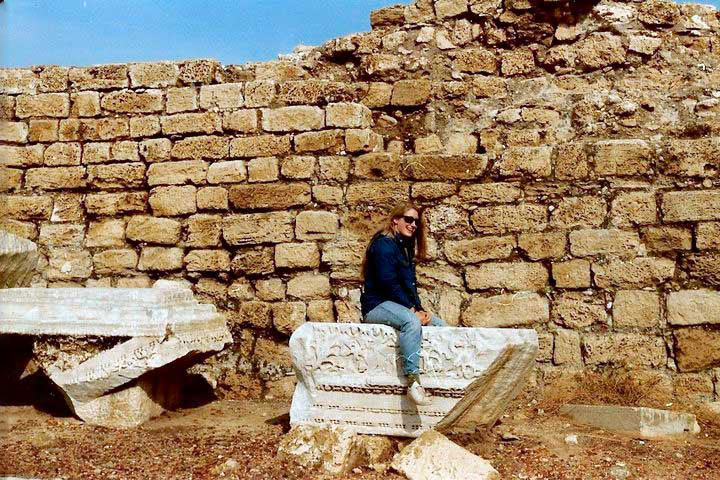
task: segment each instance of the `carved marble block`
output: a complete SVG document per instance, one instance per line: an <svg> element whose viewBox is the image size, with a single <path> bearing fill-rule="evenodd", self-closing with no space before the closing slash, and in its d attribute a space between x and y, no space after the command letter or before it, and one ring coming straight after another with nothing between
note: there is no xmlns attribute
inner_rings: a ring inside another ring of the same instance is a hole
<svg viewBox="0 0 720 480"><path fill-rule="evenodd" d="M164 288L143 289L77 288L57 289L9 289L0 291L0 332L41 336L36 340L35 351L41 367L61 390L68 404L77 416L89 423L107 426L127 427L137 425L162 412L165 406L172 406L178 393L177 374L160 374L155 371L179 360L210 352L221 351L232 339L223 317L216 312L214 306L198 304L188 288Z"/></svg>
<svg viewBox="0 0 720 480"><path fill-rule="evenodd" d="M29 286L29 284L38 260L37 246L33 242L13 235L0 230L0 289Z"/></svg>
<svg viewBox="0 0 720 480"><path fill-rule="evenodd" d="M534 330L442 327L423 327L421 380L432 401L427 406L416 406L407 396L407 379L402 373L402 365L397 342L398 332L384 325L307 323L294 332L290 340L292 360L299 380L294 393L290 414L292 425L342 425L363 433L416 437L431 428L450 429L457 432L469 432L494 423L522 386L527 375L533 367L538 348L537 334Z"/></svg>

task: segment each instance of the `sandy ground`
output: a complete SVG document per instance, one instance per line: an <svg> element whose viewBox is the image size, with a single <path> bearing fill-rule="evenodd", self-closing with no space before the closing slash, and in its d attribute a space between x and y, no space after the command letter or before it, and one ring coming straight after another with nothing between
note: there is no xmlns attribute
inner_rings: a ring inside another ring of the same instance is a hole
<svg viewBox="0 0 720 480"><path fill-rule="evenodd" d="M267 479L325 479L334 477L304 468L277 456L277 444L288 427L286 414L290 405L285 401L244 401L215 401L199 407L167 413L134 430L116 430L86 425L72 417L48 413L29 406L0 406L0 476L76 479L205 479L228 478ZM527 408L504 418L503 422L486 434L450 437L455 441L492 462L504 479L624 479L720 479L720 430L706 427L698 436L669 441L644 441L572 425L562 418L537 414L537 409ZM380 474L367 468L339 478L364 479L399 479L404 477L390 472ZM577 435L577 444L567 443L565 437Z"/></svg>

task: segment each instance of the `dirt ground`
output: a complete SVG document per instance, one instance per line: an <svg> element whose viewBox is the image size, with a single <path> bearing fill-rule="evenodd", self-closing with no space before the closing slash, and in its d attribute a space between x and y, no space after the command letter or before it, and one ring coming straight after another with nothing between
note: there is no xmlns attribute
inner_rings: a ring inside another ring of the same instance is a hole
<svg viewBox="0 0 720 480"><path fill-rule="evenodd" d="M405 478L390 471L383 474L364 468L343 477L335 477L298 466L277 456L277 445L287 427L288 401L215 401L202 406L167 413L136 429L116 430L86 425L72 417L49 413L30 406L0 406L0 475L30 478L95 479L207 479L225 478L258 479L398 479ZM469 436L455 436L451 439L489 460L505 479L588 479L687 479L720 480L720 427L703 424L703 431L697 436L670 441L644 441L572 425L562 418L541 413L530 404L523 410L516 410L488 433ZM565 442L568 435L577 435L577 444Z"/></svg>

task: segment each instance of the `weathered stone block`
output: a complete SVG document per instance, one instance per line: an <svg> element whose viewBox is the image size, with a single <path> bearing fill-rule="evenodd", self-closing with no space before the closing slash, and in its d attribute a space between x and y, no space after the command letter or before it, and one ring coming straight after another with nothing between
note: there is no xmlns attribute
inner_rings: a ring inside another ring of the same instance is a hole
<svg viewBox="0 0 720 480"><path fill-rule="evenodd" d="M38 166L43 164L43 158L44 146L40 145L36 145L25 147L16 146L0 145L0 165L11 167L19 167Z"/></svg>
<svg viewBox="0 0 720 480"><path fill-rule="evenodd" d="M196 137L190 137L174 142L171 152L172 158L185 159L222 159L228 157L228 147L229 139L224 137L214 136L200 136Z"/></svg>
<svg viewBox="0 0 720 480"><path fill-rule="evenodd" d="M483 48L472 48L459 51L453 64L454 68L462 72L477 73L484 73L495 74L498 70L497 60L495 54L490 50Z"/></svg>
<svg viewBox="0 0 720 480"><path fill-rule="evenodd" d="M274 279L258 280L255 284L255 290L258 298L265 301L277 301L285 299L285 284L281 279L275 278Z"/></svg>
<svg viewBox="0 0 720 480"><path fill-rule="evenodd" d="M170 186L168 187L157 187L152 190L149 199L149 203L154 215L159 216L175 216L194 213L197 211L196 198L197 189L193 186Z"/></svg>
<svg viewBox="0 0 720 480"><path fill-rule="evenodd" d="M613 432L623 433L634 438L659 439L690 433L697 434L700 430L694 415L680 412L674 412L641 407L632 407L593 405L566 405L561 408L561 413L577 422L590 425L596 428L601 428Z"/></svg>
<svg viewBox="0 0 720 480"><path fill-rule="evenodd" d="M651 149L645 140L608 140L595 143L594 166L594 170L596 174L604 176L623 176L644 175L648 173L652 167L653 162Z"/></svg>
<svg viewBox="0 0 720 480"><path fill-rule="evenodd" d="M267 213L236 215L228 216L223 219L223 236L226 242L231 245L242 245L268 243L280 243L293 241L293 227L294 215L289 212L271 212ZM270 253L270 264L272 264L272 253Z"/></svg>
<svg viewBox="0 0 720 480"><path fill-rule="evenodd" d="M549 319L549 303L547 298L536 293L524 292L520 292L513 294L500 295L489 297L472 296L469 306L462 312L462 321L463 325L474 327L498 327L502 328L521 325L529 325L535 323L546 323Z"/></svg>
<svg viewBox="0 0 720 480"><path fill-rule="evenodd" d="M524 48L517 48L503 53L501 57L501 71L504 76L511 76L529 74L535 69L535 59L532 50L526 47Z"/></svg>
<svg viewBox="0 0 720 480"><path fill-rule="evenodd" d="M575 256L582 257L598 255L615 255L623 257L633 257L642 252L642 246L637 232L628 232L620 230L606 229L584 229L570 232L569 236L571 253Z"/></svg>
<svg viewBox="0 0 720 480"><path fill-rule="evenodd" d="M669 293L667 299L667 307L668 323L681 326L711 324L720 324L720 292L704 289L699 290L687 290Z"/></svg>
<svg viewBox="0 0 720 480"><path fill-rule="evenodd" d="M432 83L429 80L419 79L417 80L401 80L395 83L392 89L391 104L398 106L417 106L426 104L430 100Z"/></svg>
<svg viewBox="0 0 720 480"><path fill-rule="evenodd" d="M190 272L194 271L211 272L229 271L230 267L230 253L224 250L192 250L184 257L185 266L186 270Z"/></svg>
<svg viewBox="0 0 720 480"><path fill-rule="evenodd" d="M368 85L368 91L362 99L362 103L371 108L377 108L389 105L392 97L393 86L387 83L381 82L370 82Z"/></svg>
<svg viewBox="0 0 720 480"><path fill-rule="evenodd" d="M501 234L509 232L532 231L543 230L547 224L547 210L545 206L533 204L520 204L518 205L503 205L487 207L481 207L474 210L470 217L471 222L476 231L483 234Z"/></svg>
<svg viewBox="0 0 720 480"><path fill-rule="evenodd" d="M49 265L45 273L47 279L51 281L58 280L80 280L89 278L92 273L92 260L89 251L78 249L50 249L48 253L48 259Z"/></svg>
<svg viewBox="0 0 720 480"><path fill-rule="evenodd" d="M526 262L500 262L482 264L477 266L467 267L465 275L468 288L472 290L498 289L534 291L543 290L547 287L548 277L547 271L542 264Z"/></svg>
<svg viewBox="0 0 720 480"><path fill-rule="evenodd" d="M581 342L579 333L572 330L559 329L556 333L554 341L553 363L557 365L562 365L574 367L582 367Z"/></svg>
<svg viewBox="0 0 720 480"><path fill-rule="evenodd" d="M315 172L316 161L314 157L302 156L293 156L283 160L281 168L281 172L284 177L292 179L309 179L314 176Z"/></svg>
<svg viewBox="0 0 720 480"><path fill-rule="evenodd" d="M197 214L188 218L187 223L186 245L196 247L204 247L219 246L222 232L222 217L219 215Z"/></svg>
<svg viewBox="0 0 720 480"><path fill-rule="evenodd" d="M154 115L145 115L147 116L133 117L129 119L130 136L134 138L149 137L159 134L161 131L161 127L159 117Z"/></svg>
<svg viewBox="0 0 720 480"><path fill-rule="evenodd" d="M623 46L622 37L608 32L592 33L579 43L577 49L577 61L579 66L584 70L588 71L600 69L612 65L616 65L624 63L626 58L626 52Z"/></svg>
<svg viewBox="0 0 720 480"><path fill-rule="evenodd" d="M180 241L181 225L179 221L173 219L144 216L134 216L129 221L125 230L125 234L129 240L153 244L175 245Z"/></svg>
<svg viewBox="0 0 720 480"><path fill-rule="evenodd" d="M527 253L528 257L533 260L538 260L550 258L559 258L565 255L567 241L564 232L549 232L545 233L539 233L521 234L518 238L518 246Z"/></svg>
<svg viewBox="0 0 720 480"><path fill-rule="evenodd" d="M509 147L502 155L501 159L496 165L497 171L502 175L510 176L521 175L528 175L540 177L546 177L551 175L552 171L552 147Z"/></svg>
<svg viewBox="0 0 720 480"><path fill-rule="evenodd" d="M342 182L346 181L349 175L350 161L347 157L333 156L319 157L320 173L320 179L325 180Z"/></svg>
<svg viewBox="0 0 720 480"><path fill-rule="evenodd" d="M506 183L487 183L483 184L461 185L459 193L460 197L467 201L475 203L510 203L520 199L523 193L521 188L514 184Z"/></svg>
<svg viewBox="0 0 720 480"><path fill-rule="evenodd" d="M193 87L185 87L181 88L169 88L166 92L166 112L169 114L188 111L193 111L198 109L197 90Z"/></svg>
<svg viewBox="0 0 720 480"><path fill-rule="evenodd" d="M152 164L147 171L147 182L149 186L162 185L180 185L188 183L199 184L205 183L208 172L208 166L206 162L197 160L185 161L157 163Z"/></svg>
<svg viewBox="0 0 720 480"><path fill-rule="evenodd" d="M161 112L163 109L163 92L160 90L147 90L143 92L139 92L127 90L123 90L104 94L101 100L101 106L104 110L115 113L144 113Z"/></svg>
<svg viewBox="0 0 720 480"><path fill-rule="evenodd" d="M583 348L586 365L591 366L609 364L626 366L665 367L667 360L665 342L659 337L625 333L617 333L615 334L586 334L583 338Z"/></svg>
<svg viewBox="0 0 720 480"><path fill-rule="evenodd" d="M201 188L197 191L197 208L201 210L227 210L229 206L228 194L227 190L221 187L207 187Z"/></svg>
<svg viewBox="0 0 720 480"><path fill-rule="evenodd" d="M48 224L46 223L41 225L38 243L42 245L51 246L81 246L85 235L85 226L76 224Z"/></svg>
<svg viewBox="0 0 720 480"><path fill-rule="evenodd" d="M3 121L0 125L0 141L19 143L26 143L28 136L28 124L24 122L7 122Z"/></svg>
<svg viewBox="0 0 720 480"><path fill-rule="evenodd" d="M550 221L551 226L562 229L570 229L576 227L599 227L604 223L607 212L607 205L603 199L589 196L583 197L571 197L563 198L558 205L555 210L551 212Z"/></svg>
<svg viewBox="0 0 720 480"><path fill-rule="evenodd" d="M181 81L186 84L208 84L212 82L215 76L215 72L219 69L219 62L211 60L191 60L182 63L179 67L180 69L179 76Z"/></svg>
<svg viewBox="0 0 720 480"><path fill-rule="evenodd" d="M70 102L69 95L65 93L45 93L47 94L27 95L19 95L16 99L15 113L18 118L39 117L68 117L70 112Z"/></svg>
<svg viewBox="0 0 720 480"><path fill-rule="evenodd" d="M590 265L589 261L581 259L577 259L564 262L552 264L552 276L555 281L555 285L560 288L588 288L591 286Z"/></svg>
<svg viewBox="0 0 720 480"><path fill-rule="evenodd" d="M35 188L43 190L62 190L86 187L87 183L85 167L77 166L72 167L32 168L27 170L25 177L25 185L29 188Z"/></svg>
<svg viewBox="0 0 720 480"><path fill-rule="evenodd" d="M687 372L700 371L720 366L720 332L711 330L707 330L696 328L685 328L674 331L675 341L675 350L677 363L678 367L681 372Z"/></svg>
<svg viewBox="0 0 720 480"><path fill-rule="evenodd" d="M331 103L326 107L327 127L353 128L362 128L372 126L372 113L368 107L359 103Z"/></svg>
<svg viewBox="0 0 720 480"><path fill-rule="evenodd" d="M407 199L409 195L409 183L405 182L362 182L350 185L347 190L346 196L347 204L352 205L363 204L377 206L392 206L399 202Z"/></svg>
<svg viewBox="0 0 720 480"><path fill-rule="evenodd" d="M179 68L177 64L168 62L159 62L155 63L147 63L131 64L129 67L129 75L132 87L168 87L176 84L179 76Z"/></svg>
<svg viewBox="0 0 720 480"><path fill-rule="evenodd" d="M85 240L85 247L108 247L123 246L125 238L125 222L121 219L106 219L104 220L90 222Z"/></svg>
<svg viewBox="0 0 720 480"><path fill-rule="evenodd" d="M38 262L38 257L37 246L32 242L26 239L18 237L10 233L0 229L0 289L28 287L30 283ZM0 228L3 227L0 223Z"/></svg>
<svg viewBox="0 0 720 480"><path fill-rule="evenodd" d="M487 168L488 164L488 159L486 155L475 154L453 155L431 154L423 155L408 155L403 157L403 172L410 178L417 180L446 180L455 179L460 180L477 178L483 175Z"/></svg>
<svg viewBox="0 0 720 480"><path fill-rule="evenodd" d="M320 262L320 253L316 243L306 242L308 243L286 243L278 244L275 248L275 265L279 268L315 268L319 266Z"/></svg>
<svg viewBox="0 0 720 480"><path fill-rule="evenodd" d="M87 167L88 181L91 186L98 189L103 189L140 188L145 186L145 182L146 168L144 163L139 162L135 163L125 163L102 165L92 165Z"/></svg>
<svg viewBox="0 0 720 480"><path fill-rule="evenodd" d="M279 176L279 163L277 157L268 157L264 158L257 158L253 159L248 162L248 180L250 183L265 182L270 182L278 180Z"/></svg>
<svg viewBox="0 0 720 480"><path fill-rule="evenodd" d="M160 121L163 133L167 135L195 133L210 134L222 132L222 120L219 114L210 112L202 113L181 113L173 115L160 117Z"/></svg>
<svg viewBox="0 0 720 480"><path fill-rule="evenodd" d="M344 130L326 130L318 132L306 132L295 136L294 140L295 144L295 148L298 153L326 151L332 154L336 154L341 152L345 149L344 142Z"/></svg>
<svg viewBox="0 0 720 480"><path fill-rule="evenodd" d="M38 119L40 120L30 120L29 125L28 137L26 138L31 142L50 142L58 140L58 130L59 120Z"/></svg>
<svg viewBox="0 0 720 480"><path fill-rule="evenodd" d="M268 184L246 185L236 185L229 188L229 198L231 203L235 208L244 210L267 209L274 209L278 210L296 206L303 206L310 202L310 189L309 185L302 183L296 183L292 184Z"/></svg>
<svg viewBox="0 0 720 480"><path fill-rule="evenodd" d="M558 296L553 303L552 316L552 320L559 325L573 329L580 329L598 323L603 324L607 324L608 320L605 308L605 304L602 298L589 296L579 293L565 293Z"/></svg>
<svg viewBox="0 0 720 480"><path fill-rule="evenodd" d="M331 240L335 238L338 230L338 216L331 212L309 211L305 211L298 214L296 221L296 235L298 239L305 240Z"/></svg>
<svg viewBox="0 0 720 480"><path fill-rule="evenodd" d="M305 303L301 302L284 302L274 304L272 310L272 317L273 325L277 331L289 336L305 322L307 309Z"/></svg>
<svg viewBox="0 0 720 480"><path fill-rule="evenodd" d="M716 190L702 190L698 191L667 192L663 194L662 203L663 219L668 222L696 221L709 220L716 220L720 219L720 191Z"/></svg>
<svg viewBox="0 0 720 480"><path fill-rule="evenodd" d="M208 110L225 110L243 107L244 101L243 91L244 84L240 83L227 83L229 84L205 85L200 88L200 94L199 101L201 109Z"/></svg>
<svg viewBox="0 0 720 480"><path fill-rule="evenodd" d="M657 223L657 210L654 192L630 192L620 194L613 200L611 210L611 223L616 226L623 227L652 224Z"/></svg>
<svg viewBox="0 0 720 480"><path fill-rule="evenodd" d="M168 139L161 138L159 139L151 139L140 142L139 147L139 153L146 162L150 163L161 162L170 160L171 156L172 142Z"/></svg>
<svg viewBox="0 0 720 480"><path fill-rule="evenodd" d="M291 149L290 136L261 135L252 137L233 139L230 144L230 156L242 158L251 157L267 157L275 155L282 155L288 153Z"/></svg>
<svg viewBox="0 0 720 480"><path fill-rule="evenodd" d="M117 65L101 65L83 68L71 68L69 71L69 80L72 88L78 90L108 89L113 88L126 88L129 86L128 77L128 70L126 65L115 64Z"/></svg>
<svg viewBox="0 0 720 480"><path fill-rule="evenodd" d="M507 258L512 252L516 245L514 237L510 236L497 237L496 236L466 240L450 241L445 242L444 249L446 257L451 263L462 264L478 263L486 260Z"/></svg>
<svg viewBox="0 0 720 480"><path fill-rule="evenodd" d="M149 194L145 192L128 192L126 193L88 194L85 199L85 207L90 214L112 216L125 213L145 212Z"/></svg>
<svg viewBox="0 0 720 480"><path fill-rule="evenodd" d="M287 286L287 296L303 299L326 298L330 296L330 285L329 278L325 275L309 273L301 273L288 281Z"/></svg>
<svg viewBox="0 0 720 480"><path fill-rule="evenodd" d="M400 178L403 167L399 156L391 153L379 152L375 153L369 153L356 157L354 163L354 176L362 178L388 179L395 178Z"/></svg>
<svg viewBox="0 0 720 480"><path fill-rule="evenodd" d="M613 305L613 324L615 328L657 328L661 326L660 298L657 292L653 292L637 290L623 290L616 293Z"/></svg>
<svg viewBox="0 0 720 480"><path fill-rule="evenodd" d="M125 275L130 273L136 268L138 260L138 255L134 250L124 249L116 249L114 250L106 250L96 253L93 257L94 272L99 275Z"/></svg>
<svg viewBox="0 0 720 480"><path fill-rule="evenodd" d="M259 248L249 248L237 250L235 256L232 261L231 267L234 272L240 272L249 275L264 275L274 272L273 253L273 247L261 247Z"/></svg>
<svg viewBox="0 0 720 480"><path fill-rule="evenodd" d="M145 247L141 251L140 259L137 268L141 271L169 271L182 269L183 263L184 250L181 248Z"/></svg>
<svg viewBox="0 0 720 480"><path fill-rule="evenodd" d="M692 247L692 234L690 230L682 227L660 226L656 227L650 227L643 229L641 235L643 242L650 252L668 252L684 250L690 250ZM706 235L707 226L712 224L701 223L697 227L697 245L699 249L708 248L716 248L711 246L709 247L706 240L710 237ZM720 241L720 230L712 235L711 242Z"/></svg>
<svg viewBox="0 0 720 480"><path fill-rule="evenodd" d="M643 257L630 260L611 260L605 263L593 263L592 268L596 285L601 288L638 288L654 286L669 281L674 277L675 269L675 261L665 258Z"/></svg>
<svg viewBox="0 0 720 480"><path fill-rule="evenodd" d="M320 107L306 106L291 106L272 109L262 109L262 129L268 132L282 132L321 130L325 126L325 113Z"/></svg>

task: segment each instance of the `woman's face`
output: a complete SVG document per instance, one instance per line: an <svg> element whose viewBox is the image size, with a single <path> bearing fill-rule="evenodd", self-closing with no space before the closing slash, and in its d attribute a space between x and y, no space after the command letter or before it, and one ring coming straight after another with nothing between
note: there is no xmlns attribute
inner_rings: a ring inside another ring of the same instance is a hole
<svg viewBox="0 0 720 480"><path fill-rule="evenodd" d="M406 237L412 237L415 233L419 225L419 214L417 210L413 209L409 209L404 213L402 217L393 220L396 232Z"/></svg>

